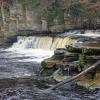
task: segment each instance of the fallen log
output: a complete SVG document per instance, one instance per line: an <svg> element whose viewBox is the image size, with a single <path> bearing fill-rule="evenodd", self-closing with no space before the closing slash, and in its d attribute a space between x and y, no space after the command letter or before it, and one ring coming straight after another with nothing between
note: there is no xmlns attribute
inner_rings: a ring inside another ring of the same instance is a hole
<svg viewBox="0 0 100 100"><path fill-rule="evenodd" d="M73 81L76 80L82 76L86 74L90 71L96 68L96 66L100 64L100 60L98 61L91 66L89 67L85 70L75 76L74 76L71 78L59 83L56 85L48 89L53 90L54 90L59 87L65 84Z"/></svg>

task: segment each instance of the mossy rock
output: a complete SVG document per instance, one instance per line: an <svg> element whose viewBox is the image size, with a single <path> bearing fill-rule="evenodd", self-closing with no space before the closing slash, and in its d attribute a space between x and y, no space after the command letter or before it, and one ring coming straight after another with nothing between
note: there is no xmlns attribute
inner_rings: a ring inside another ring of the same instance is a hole
<svg viewBox="0 0 100 100"><path fill-rule="evenodd" d="M75 47L67 45L66 48L66 49L68 52L77 53L82 53L82 48Z"/></svg>
<svg viewBox="0 0 100 100"><path fill-rule="evenodd" d="M78 47L68 46L66 46L66 50L69 52L75 53L79 53L87 55L100 55L100 49L96 48L88 48L90 47L86 48L88 47L84 48L86 47L80 47L82 48Z"/></svg>
<svg viewBox="0 0 100 100"><path fill-rule="evenodd" d="M56 62L50 61L45 61L47 60L43 61L42 60L41 65L44 69L48 68L47 69L49 68L53 68L55 66Z"/></svg>
<svg viewBox="0 0 100 100"><path fill-rule="evenodd" d="M71 62L72 61L77 61L79 59L79 55L77 54L72 53L70 54L66 54L64 57L63 61Z"/></svg>
<svg viewBox="0 0 100 100"><path fill-rule="evenodd" d="M63 60L64 59L64 55L54 55L55 60Z"/></svg>
<svg viewBox="0 0 100 100"><path fill-rule="evenodd" d="M84 64L88 63L92 64L99 60L100 60L100 56L90 56L84 55L80 55L79 58L80 64Z"/></svg>
<svg viewBox="0 0 100 100"><path fill-rule="evenodd" d="M99 60L100 60L100 56L86 56L87 62L89 63L93 62L91 63L94 63Z"/></svg>
<svg viewBox="0 0 100 100"><path fill-rule="evenodd" d="M52 69L43 69L40 74L41 74L41 75L46 77L47 76L51 76L54 72L54 70Z"/></svg>
<svg viewBox="0 0 100 100"><path fill-rule="evenodd" d="M83 65L87 63L87 60L86 55L80 55L79 57L79 61L81 65Z"/></svg>
<svg viewBox="0 0 100 100"><path fill-rule="evenodd" d="M58 55L63 54L64 55L66 51L67 50L61 49L57 49L54 51L54 55Z"/></svg>
<svg viewBox="0 0 100 100"><path fill-rule="evenodd" d="M100 49L92 48L83 48L82 52L87 55L100 55Z"/></svg>
<svg viewBox="0 0 100 100"><path fill-rule="evenodd" d="M42 60L41 65L43 68L47 68L47 64L44 60L43 62Z"/></svg>
<svg viewBox="0 0 100 100"><path fill-rule="evenodd" d="M72 62L67 62L63 67L64 71L65 70L69 69L72 73L72 74L82 71L84 66L80 65L80 62L78 61L70 61Z"/></svg>
<svg viewBox="0 0 100 100"><path fill-rule="evenodd" d="M73 61L77 61L78 59L78 57L67 57L69 58L64 58L63 61L72 62Z"/></svg>
<svg viewBox="0 0 100 100"><path fill-rule="evenodd" d="M64 55L53 55L52 57L47 60L49 61L56 60L60 61L64 59Z"/></svg>

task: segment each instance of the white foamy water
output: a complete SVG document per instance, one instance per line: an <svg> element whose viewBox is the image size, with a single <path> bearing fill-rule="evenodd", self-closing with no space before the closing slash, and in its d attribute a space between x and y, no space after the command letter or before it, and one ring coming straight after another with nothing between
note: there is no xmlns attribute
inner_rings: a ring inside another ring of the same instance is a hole
<svg viewBox="0 0 100 100"><path fill-rule="evenodd" d="M100 34L88 33L84 34L75 34L78 36L86 36L87 37L96 38L100 37Z"/></svg>
<svg viewBox="0 0 100 100"><path fill-rule="evenodd" d="M9 55L9 57L13 58L16 57L23 57L23 59L18 59L19 62L27 62L31 61L40 62L44 60L45 59L49 58L54 54L54 50L57 48L65 48L66 45L70 45L71 44L76 43L76 41L71 39L71 38L67 36L68 37L53 37L43 36L45 37L31 36L28 37L24 36L18 36L17 38L17 42L12 45L11 47L6 50L7 51L11 51ZM86 31L84 32L86 33L82 34L81 33L76 31L72 32L68 32L67 34L71 34L75 36L84 36L93 38L97 38L100 37L100 33L99 32L89 31L90 30Z"/></svg>
<svg viewBox="0 0 100 100"><path fill-rule="evenodd" d="M84 37L96 38L100 38L100 31L88 30L82 33L81 31L71 31L73 32L69 31L71 32L66 32L62 35L62 33L60 36L84 36L82 37L86 36Z"/></svg>
<svg viewBox="0 0 100 100"><path fill-rule="evenodd" d="M39 40L42 42L40 39L40 37L18 37L18 41L15 43L12 46L4 51L9 51L9 54L7 53L8 54L7 56L11 58L15 58L15 57L18 57L21 58L22 57L22 59L18 59L17 61L19 61L19 62L31 62L32 61L32 62L37 62L39 63L45 59L46 59L52 56L54 54L54 51L53 50L50 50L50 48L47 49L45 49L45 46L47 48L48 46L47 45L50 45L47 43L47 44L44 44L45 42L43 42L43 44L41 44L41 47L39 47L39 44L40 44L39 42ZM43 41L45 41L44 39ZM43 46L43 44L45 45ZM46 46L47 46L47 47ZM43 47L43 48L42 47ZM44 48L44 49L43 48Z"/></svg>
<svg viewBox="0 0 100 100"><path fill-rule="evenodd" d="M26 57L24 60L24 58L17 61L21 62L24 61L22 62L27 62L28 60L28 62L32 61L39 62L43 61L45 59L49 58L54 54L54 50L57 48L65 48L65 45L68 44L72 43L73 41L68 37L63 38L55 37L48 37L46 36L42 37L30 36L28 37L24 36L21 36L17 37L17 42L13 44L10 48L9 48L5 50L10 52L9 58L10 56L11 58L18 57ZM11 54L12 53L14 54Z"/></svg>
<svg viewBox="0 0 100 100"><path fill-rule="evenodd" d="M54 54L54 51L39 49L18 49L16 48L12 49L14 48L10 48L5 51L10 51L10 53L9 57L13 58L18 57L23 57L23 59L20 59L17 61L22 62L31 62L29 61L38 62L39 63L45 59L49 58L50 57ZM12 54L11 55L11 53L12 53ZM27 58L24 58L25 57Z"/></svg>

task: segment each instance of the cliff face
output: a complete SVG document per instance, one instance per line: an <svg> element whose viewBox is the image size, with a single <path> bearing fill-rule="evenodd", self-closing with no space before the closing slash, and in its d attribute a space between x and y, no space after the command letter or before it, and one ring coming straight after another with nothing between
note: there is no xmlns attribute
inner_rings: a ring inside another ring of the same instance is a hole
<svg viewBox="0 0 100 100"><path fill-rule="evenodd" d="M5 37L15 35L15 31L16 32L19 30L27 30L44 31L61 32L68 29L83 28L89 28L91 27L96 28L94 27L98 28L100 24L100 1L98 0L0 0L0 35L1 37Z"/></svg>

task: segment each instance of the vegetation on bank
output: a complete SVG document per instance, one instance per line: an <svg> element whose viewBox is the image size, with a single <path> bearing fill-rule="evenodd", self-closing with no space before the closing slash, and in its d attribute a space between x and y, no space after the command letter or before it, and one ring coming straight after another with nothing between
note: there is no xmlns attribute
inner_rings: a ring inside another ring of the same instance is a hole
<svg viewBox="0 0 100 100"><path fill-rule="evenodd" d="M74 0L69 2L70 4L68 5L71 5L67 7L67 10L66 7L63 7L62 3L63 5L62 1L58 0L50 0L52 1L47 1L51 4L49 5L48 3L48 8L44 9L41 9L41 6L40 8L42 14L41 15L46 18L48 26L48 29L52 27L53 26L58 23L59 25L62 24L64 25L65 23L64 18L64 14L68 15L67 17L71 19L69 20L73 20L73 24L77 24L80 23L80 26L79 27L83 28L87 27L88 28L98 28L100 23L99 24L99 20L98 20L100 17L100 11L99 7L95 8L95 6L93 10L92 4L93 6L100 2L93 0L91 1L89 6L86 4L90 3L88 2L85 4L83 3L79 0ZM29 0L31 1L25 0L20 0L22 5L24 9L29 5L33 7L34 8L36 8L42 5L40 4L42 3L38 0ZM55 22L56 20L57 22L57 23Z"/></svg>
<svg viewBox="0 0 100 100"><path fill-rule="evenodd" d="M31 6L34 8L38 7L40 5L40 1L38 0L29 0L31 1L27 0L20 0L20 1L22 5L24 10L29 6ZM30 5L30 4L31 4L32 5Z"/></svg>
<svg viewBox="0 0 100 100"><path fill-rule="evenodd" d="M91 28L92 27L96 27L98 17L99 19L100 17L100 12L98 7L98 10L95 11L95 9L91 9L89 8L85 5L80 2L80 0L77 0L76 2L76 0L72 2L72 4L69 9L70 9L69 12L70 16L76 19L76 23L77 21L80 17L80 22L83 28L84 26L85 28L85 24L86 26ZM92 3L96 3L96 1L91 1Z"/></svg>
<svg viewBox="0 0 100 100"><path fill-rule="evenodd" d="M54 20L57 20L57 24L64 24L64 16L63 11L60 4L59 0L55 0L51 5L51 6L47 15L48 28L52 27L55 23Z"/></svg>

